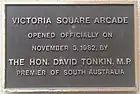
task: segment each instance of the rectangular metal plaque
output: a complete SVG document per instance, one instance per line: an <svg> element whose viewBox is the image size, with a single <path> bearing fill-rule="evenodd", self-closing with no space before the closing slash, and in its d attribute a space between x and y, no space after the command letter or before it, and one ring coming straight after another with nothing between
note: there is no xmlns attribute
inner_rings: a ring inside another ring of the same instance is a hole
<svg viewBox="0 0 140 94"><path fill-rule="evenodd" d="M5 19L4 40L5 38L4 51L5 59L4 61L5 65L4 86L5 90L18 91L85 91L133 91L137 89L137 68L138 64L137 55L137 30L136 7L136 2L115 2L111 3L107 2L98 2L96 3L91 2L87 3L68 3L46 4L48 3L40 4L35 3L33 4L24 3L26 4L15 3L13 4L4 4L5 10L4 15Z"/></svg>

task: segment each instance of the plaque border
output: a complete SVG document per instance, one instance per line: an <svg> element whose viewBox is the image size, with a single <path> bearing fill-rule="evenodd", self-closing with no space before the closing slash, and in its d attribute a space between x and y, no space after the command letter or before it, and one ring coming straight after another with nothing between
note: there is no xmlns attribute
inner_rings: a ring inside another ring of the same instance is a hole
<svg viewBox="0 0 140 94"><path fill-rule="evenodd" d="M128 91L138 91L139 89L139 74L138 76L139 71L138 66L139 68L138 59L138 51L139 53L138 44L138 2L134 0L130 0L132 1L86 1L78 2L80 1L70 2L39 2L1 2L2 16L2 91L5 92L111 92ZM58 5L65 4L86 4L84 5L93 4L120 4L134 4L134 41L135 39L134 43L135 63L135 86L133 87L52 87L40 88L42 87L34 88L5 88L5 5L7 4L20 4L24 5L33 4L31 5L38 4L60 4Z"/></svg>

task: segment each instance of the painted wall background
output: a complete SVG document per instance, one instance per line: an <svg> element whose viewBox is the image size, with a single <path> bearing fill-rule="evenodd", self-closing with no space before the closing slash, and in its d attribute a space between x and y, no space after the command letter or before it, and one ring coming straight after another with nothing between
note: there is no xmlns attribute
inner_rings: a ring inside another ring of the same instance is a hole
<svg viewBox="0 0 140 94"><path fill-rule="evenodd" d="M0 5L3 1L10 2L61 2L76 1L80 1L78 2L83 1L81 2L87 1L85 2L90 1L94 1L92 2L97 1L131 1L129 0L0 0ZM2 10L0 6L0 89L1 89L2 83L2 62L3 64L2 60L3 56L2 55ZM139 19L139 28L138 26L139 30L138 28L139 32L139 60L140 58L140 0L136 0L138 1L138 13L139 17L138 15ZM116 92L112 93L114 92L110 93L87 93L90 94L140 94L140 90L139 92L120 92L114 93ZM14 93L2 92L4 91L0 90L0 94L30 94L28 93ZM29 93L32 94L49 94L47 93ZM140 74L140 69L139 70L139 76ZM139 63L139 68L140 68L140 64ZM140 86L140 82L139 80L139 84ZM77 93L77 94L81 94L81 93ZM86 94L84 93L82 93L82 94ZM140 76L139 79L140 81ZM58 93L61 94L63 93ZM69 93L72 94L74 93Z"/></svg>

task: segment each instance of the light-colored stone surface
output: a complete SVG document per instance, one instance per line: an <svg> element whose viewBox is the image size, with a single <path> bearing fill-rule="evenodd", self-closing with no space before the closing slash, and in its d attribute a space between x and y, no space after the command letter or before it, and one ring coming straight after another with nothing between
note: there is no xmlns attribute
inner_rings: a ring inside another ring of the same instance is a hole
<svg viewBox="0 0 140 94"><path fill-rule="evenodd" d="M4 1L11 2L43 2L41 1L46 2L56 2L58 0L6 0Z"/></svg>
<svg viewBox="0 0 140 94"><path fill-rule="evenodd" d="M28 2L26 1L31 2L35 2L39 1L44 2L63 2L68 1L66 2L72 1L70 2L75 1L80 1L78 2L83 1L131 1L129 0L0 0L0 2L4 1L11 2ZM2 74L1 69L2 71L1 67L2 69L1 65L2 67L2 31L1 26L2 28L2 22L1 24L2 20L1 16L2 18L1 10L1 6L0 8L0 87L1 89L1 84ZM140 92L127 92L123 93L125 92L120 93L122 92L119 92L115 93L87 93L90 94L140 94ZM4 92L0 91L0 94L30 94L28 93L12 93ZM136 0L138 1L138 5L139 11L138 10L139 18L139 24L140 22L140 0ZM45 93L29 93L32 94L47 94ZM140 23L139 25L139 37L140 35ZM75 93L77 94L86 94L84 93ZM139 42L139 51L140 49L140 41ZM70 93L73 94L74 94L74 93ZM140 40L140 38L138 39ZM139 65L140 67L140 64Z"/></svg>

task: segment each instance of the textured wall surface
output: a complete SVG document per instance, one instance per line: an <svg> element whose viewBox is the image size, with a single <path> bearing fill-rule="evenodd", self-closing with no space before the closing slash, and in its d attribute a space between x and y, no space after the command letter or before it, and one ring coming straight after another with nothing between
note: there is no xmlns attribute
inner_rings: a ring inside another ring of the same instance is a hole
<svg viewBox="0 0 140 94"><path fill-rule="evenodd" d="M81 2L87 1L85 2L90 1L131 1L129 0L0 0L0 2L6 1L9 2L28 2L26 1L30 2L34 2L38 1L43 2L59 2L59 1L63 2L74 1L79 1L77 2L83 1ZM2 28L2 22L1 24L2 20L1 16L2 16L1 12L2 10L0 6L0 87L1 89L2 80L1 82L2 76L2 70L1 72L2 68L1 70L2 66L2 56L3 58L2 53L2 31L1 26ZM123 93L120 92L118 93L87 93L90 94L140 94L140 92L124 92L126 93L122 92ZM0 91L0 94L30 94L28 93L9 93ZM138 1L138 9L139 11L138 10L139 18L139 24L140 22L140 0L136 0ZM140 54L140 37L139 39L139 56ZM30 93L33 94L47 94L45 93ZM140 23L139 25L139 37L140 35ZM140 65L139 63L139 67L140 69ZM140 76L140 71L139 74ZM81 93L84 94L86 93ZM80 92L79 94L81 94Z"/></svg>

